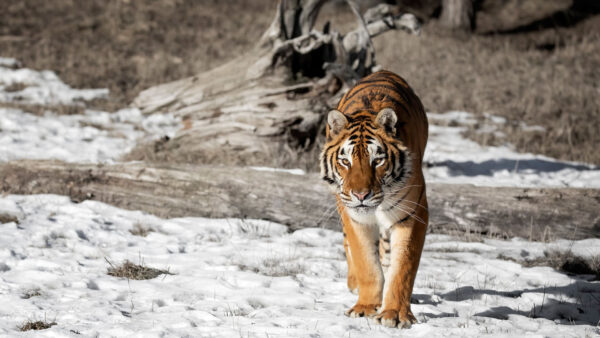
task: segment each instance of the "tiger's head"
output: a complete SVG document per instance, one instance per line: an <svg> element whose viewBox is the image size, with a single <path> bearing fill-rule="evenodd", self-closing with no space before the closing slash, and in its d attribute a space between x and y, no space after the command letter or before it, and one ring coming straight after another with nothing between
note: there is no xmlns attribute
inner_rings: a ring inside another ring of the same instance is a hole
<svg viewBox="0 0 600 338"><path fill-rule="evenodd" d="M411 164L409 151L396 136L397 115L392 108L385 108L375 114L368 112L361 114L354 114L352 119L337 110L333 110L328 114L327 135L327 140L320 158L322 178L332 187L339 196L340 201L355 215L363 215L373 213L380 204L385 201L387 196L397 193L404 186L411 174Z"/></svg>

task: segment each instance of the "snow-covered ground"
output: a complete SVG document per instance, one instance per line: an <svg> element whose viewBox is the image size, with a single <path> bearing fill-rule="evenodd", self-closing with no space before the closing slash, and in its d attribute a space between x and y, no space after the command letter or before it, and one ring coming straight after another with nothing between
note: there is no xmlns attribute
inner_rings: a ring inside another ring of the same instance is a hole
<svg viewBox="0 0 600 338"><path fill-rule="evenodd" d="M476 122L472 114L464 112L449 112L444 114L428 113L430 125L429 136L424 161L433 166L426 169L426 179L431 182L472 184L486 186L543 187L557 187L600 188L600 167L577 163L561 161L541 155L518 153L509 145L503 146L483 146L462 136L466 125ZM496 132L494 124L500 124L505 123L501 117L489 116L488 130L483 132ZM533 129L542 127L530 127L523 125L523 129Z"/></svg>
<svg viewBox="0 0 600 338"><path fill-rule="evenodd" d="M35 115L16 108L4 108L0 105L0 162L21 159L56 159L71 162L111 162L129 152L139 139L151 139L167 136L172 137L182 125L180 120L168 114L156 114L145 116L136 108L127 108L111 113L86 109L82 115L58 115L50 109L41 116ZM108 89L74 89L65 84L52 71L36 71L24 68L17 68L18 62L12 59L0 58L0 103L5 102L22 105L45 105L51 107L57 105L83 106L83 102L108 96Z"/></svg>
<svg viewBox="0 0 600 338"><path fill-rule="evenodd" d="M74 204L66 197L50 195L8 196L0 198L0 211L18 216L19 221L0 225L0 306L0 335L14 335L16 327L28 320L46 320L58 323L50 329L29 334L33 336L62 336L77 332L85 336L118 336L295 337L386 337L400 334L411 337L516 336L590 337L600 334L600 283L559 273L548 267L525 268L515 262L499 259L499 255L521 258L540 257L545 249L572 249L584 256L600 254L600 239L591 239L574 242L532 243L521 240L463 243L447 236L433 235L428 237L416 283L412 308L420 323L404 331L382 327L365 318L351 319L342 314L357 298L345 288L346 266L340 233L316 228L303 229L289 235L285 226L263 221L230 219L183 218L166 220L134 211L127 211L93 201ZM115 265L127 260L167 270L174 274L147 280L130 280L107 275L108 261ZM146 237L135 236L128 231L139 225L153 229ZM29 298L23 296L34 291L40 294Z"/></svg>
<svg viewBox="0 0 600 338"><path fill-rule="evenodd" d="M110 162L118 159L132 149L140 138L158 138L166 135L171 137L182 126L180 120L168 114L156 114L145 116L136 108L127 108L114 113L87 110L81 115L57 115L49 110L43 117L27 113L20 108L0 108L0 162L18 159L57 159L73 162ZM476 122L471 114L463 112L451 112L444 114L430 114L430 136L424 160L433 166L426 169L426 177L430 182L463 183L492 186L545 187L585 187L600 188L600 168L583 164L560 161L540 155L516 153L510 146L484 147L461 136L465 125ZM9 102L22 104L71 105L81 104L85 101L103 97L109 93L104 89L74 89L65 84L52 71L36 71L18 67L18 61L0 57L0 102ZM500 124L505 123L502 118L490 116L489 132L494 132L493 123ZM20 84L19 90L8 89L16 84Z"/></svg>
<svg viewBox="0 0 600 338"><path fill-rule="evenodd" d="M583 337L600 335L600 283L587 276L570 277L547 267L524 267L515 261L543 256L545 250L571 250L579 256L600 256L600 239L543 243L522 240L467 242L441 235L428 235L415 287L413 311L420 323L407 330L386 329L365 318L351 320L342 314L357 298L346 289L346 266L340 233L321 229L303 229L290 234L285 226L258 220L184 218L165 220L137 211L127 211L92 201L75 204L65 197L49 195L19 196L0 196L0 215L10 215L19 221L0 224L0 314L0 336L28 335L35 336L121 336L292 337L485 336L530 336ZM50 111L39 117L18 108L0 108L0 162L18 159L57 159L76 162L112 162L130 150L140 138L155 138L173 134L181 125L179 120L168 114L144 116L134 107L111 113L88 110L79 115L57 115ZM473 123L473 116L462 111L430 115L430 137L425 160L431 165L426 174L429 181L504 186L580 186L600 188L600 168L581 164L563 162L537 155L517 153L509 147L483 147L461 136L465 124ZM0 102L24 104L73 105L106 95L106 91L71 89L50 71L39 72L20 68L16 60L0 58ZM107 275L107 267L128 260L167 270L173 273L148 280L129 280ZM56 321L51 329L19 333L16 328L28 320ZM145 237L135 236L129 231L139 226L153 230ZM502 119L491 116L491 123L502 124ZM253 170L282 170L255 166ZM302 170L286 170L302 176Z"/></svg>

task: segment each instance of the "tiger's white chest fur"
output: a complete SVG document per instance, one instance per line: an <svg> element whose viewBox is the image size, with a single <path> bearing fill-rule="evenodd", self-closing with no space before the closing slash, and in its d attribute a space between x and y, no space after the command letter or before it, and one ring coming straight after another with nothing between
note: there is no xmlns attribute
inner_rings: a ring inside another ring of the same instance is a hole
<svg viewBox="0 0 600 338"><path fill-rule="evenodd" d="M393 210L386 212L381 205L376 208L374 212L364 212L356 211L350 208L346 209L348 213L352 220L359 224L369 226L377 226L378 229L381 236L385 238L389 232L389 229L398 221L398 217L397 213Z"/></svg>

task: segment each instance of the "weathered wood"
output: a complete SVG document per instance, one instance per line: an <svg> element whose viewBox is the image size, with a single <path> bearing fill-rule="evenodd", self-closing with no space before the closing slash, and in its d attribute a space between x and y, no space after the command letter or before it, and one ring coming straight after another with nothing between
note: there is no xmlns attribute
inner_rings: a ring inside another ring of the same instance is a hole
<svg viewBox="0 0 600 338"><path fill-rule="evenodd" d="M360 27L344 36L332 29L321 32L312 29L322 5L328 0L299 0L294 1L280 1L273 21L254 49L215 69L184 79L150 88L140 93L133 104L147 114L158 112L169 112L186 120L187 129L177 133L173 139L161 141L160 148L155 144L143 145L128 156L127 160L174 160L181 163L214 163L215 153L219 159L228 158L235 164L252 164L275 165L272 154L286 147L300 153L315 145L326 112L336 104L345 89L358 79L376 68L370 37L392 29L400 29L412 33L419 33L419 24L412 14L395 15L390 12L382 13L366 24L354 6Z"/></svg>
<svg viewBox="0 0 600 338"><path fill-rule="evenodd" d="M238 167L184 166L152 166L142 163L129 163L109 165L71 164L53 161L17 161L0 165L0 192L15 194L33 194L48 193L66 195L75 201L93 199L128 209L145 211L163 217L197 216L212 217L241 217L265 219L288 225L292 230L308 227L321 227L340 230L333 197L316 174L296 175L284 172L264 171ZM476 240L482 236L521 237L536 240L547 240L556 237L574 239L600 236L600 190L584 189L538 189L478 187L467 185L429 184L430 231L438 233L454 233L471 236Z"/></svg>
<svg viewBox="0 0 600 338"><path fill-rule="evenodd" d="M474 21L473 0L442 0L442 12L440 17L440 21L443 26L453 30L471 31L474 27Z"/></svg>

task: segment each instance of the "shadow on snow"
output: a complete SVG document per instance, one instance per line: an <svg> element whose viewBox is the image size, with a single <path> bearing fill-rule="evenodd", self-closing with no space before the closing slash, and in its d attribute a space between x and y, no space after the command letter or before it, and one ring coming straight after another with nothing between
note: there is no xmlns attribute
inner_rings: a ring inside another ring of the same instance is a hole
<svg viewBox="0 0 600 338"><path fill-rule="evenodd" d="M431 163L428 164L429 167L448 167L452 175L479 176L491 176L496 172L507 170L508 171L517 173L521 172L542 173L548 173L557 172L566 169L570 169L578 171L599 170L597 167L580 164L576 164L540 159L500 159L498 160L489 160L481 162L466 161L464 162L446 161Z"/></svg>
<svg viewBox="0 0 600 338"><path fill-rule="evenodd" d="M480 299L487 295L500 297L519 298L528 293L542 294L545 301L538 303L532 301L531 307L523 309L504 306L493 307L488 310L474 314L476 316L507 320L510 315L519 315L531 318L544 318L560 324L572 325L577 324L588 324L596 326L600 323L600 283L577 280L566 286L550 286L510 291L499 291L487 289L476 289L471 286L461 287L438 296L447 301L460 301ZM431 295L416 294L412 296L415 303L436 305L440 302L433 300ZM438 314L422 313L422 315L429 318L456 317L458 313L444 313Z"/></svg>

